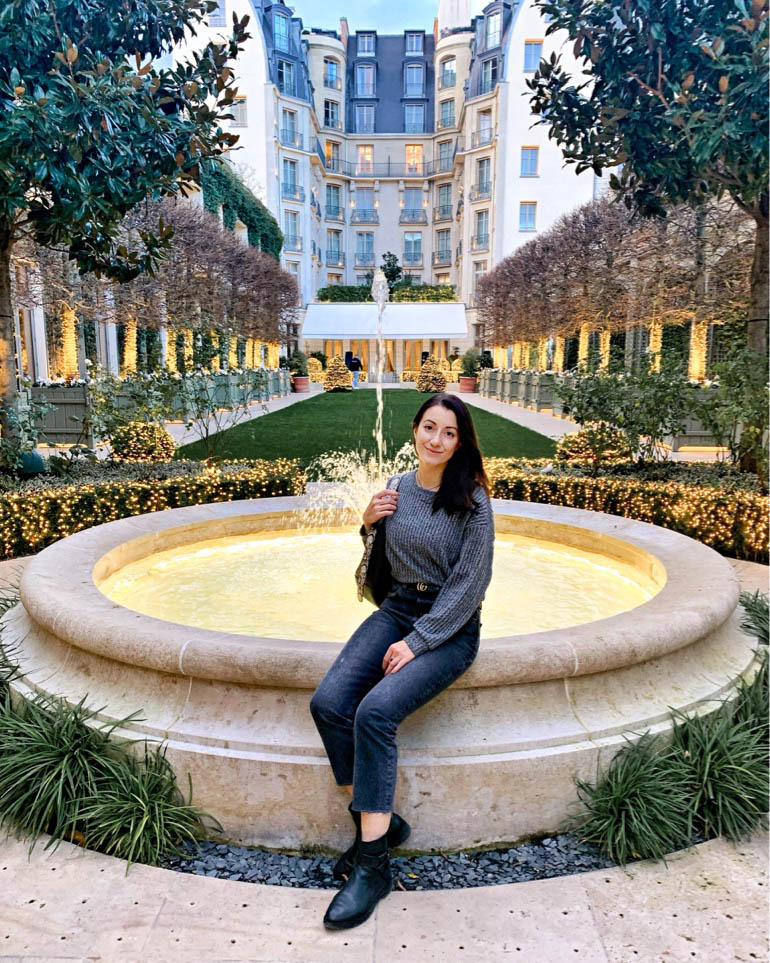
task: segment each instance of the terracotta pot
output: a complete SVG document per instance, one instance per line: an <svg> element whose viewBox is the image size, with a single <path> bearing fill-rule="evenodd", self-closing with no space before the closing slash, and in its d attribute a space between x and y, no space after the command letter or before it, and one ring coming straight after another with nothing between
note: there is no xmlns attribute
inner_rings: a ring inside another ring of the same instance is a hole
<svg viewBox="0 0 770 963"><path fill-rule="evenodd" d="M476 376L461 376L459 378L459 389L461 393L469 393L477 391L477 380Z"/></svg>
<svg viewBox="0 0 770 963"><path fill-rule="evenodd" d="M309 385L310 380L308 376L293 375L292 378L292 388L294 392L307 392L310 390Z"/></svg>

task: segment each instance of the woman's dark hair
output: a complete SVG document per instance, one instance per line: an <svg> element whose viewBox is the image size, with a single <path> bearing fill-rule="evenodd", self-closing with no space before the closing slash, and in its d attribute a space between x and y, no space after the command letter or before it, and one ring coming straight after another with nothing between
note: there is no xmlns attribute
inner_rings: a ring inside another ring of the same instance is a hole
<svg viewBox="0 0 770 963"><path fill-rule="evenodd" d="M477 486L481 486L489 496L490 488L470 413L464 402L454 395L440 392L427 399L418 410L413 420L413 428L415 432L427 410L436 405L440 405L453 412L456 418L460 443L444 469L441 485L434 499L433 512L443 507L449 515L478 510L472 496Z"/></svg>

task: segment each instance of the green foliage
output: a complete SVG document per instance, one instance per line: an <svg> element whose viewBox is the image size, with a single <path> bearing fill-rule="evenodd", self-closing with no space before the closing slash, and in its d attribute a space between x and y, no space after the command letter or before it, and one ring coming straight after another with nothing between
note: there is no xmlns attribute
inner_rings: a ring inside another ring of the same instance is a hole
<svg viewBox="0 0 770 963"><path fill-rule="evenodd" d="M741 594L740 600L745 612L745 616L741 624L744 630L756 636L762 645L768 646L770 633L768 596L758 590L752 594L745 592Z"/></svg>
<svg viewBox="0 0 770 963"><path fill-rule="evenodd" d="M171 239L171 231L161 223L156 232L143 232L134 251L115 241L122 217L145 198L173 195L196 179L199 163L230 148L238 138L224 130L220 120L227 116L236 89L234 73L226 68L248 36L244 21L233 20L232 37L188 50L183 65L162 68L166 56L203 22L212 4L193 0L151 0L123 5L118 16L107 15L103 6L83 0L53 0L43 5L34 0L8 0L0 12L0 113L6 119L0 127L0 248L6 251L16 222L21 217L40 245L66 247L82 272L98 271L118 280L127 280L152 269Z"/></svg>
<svg viewBox="0 0 770 963"><path fill-rule="evenodd" d="M767 361L748 348L735 346L725 361L715 364L713 370L717 382L707 397L697 403L695 410L700 421L716 439L718 444L728 447L733 462L741 465L742 469L756 472L764 489L768 488L768 403L770 399L768 388Z"/></svg>
<svg viewBox="0 0 770 963"><path fill-rule="evenodd" d="M307 357L304 352L295 349L289 357L288 362L289 369L293 375L308 376Z"/></svg>
<svg viewBox="0 0 770 963"><path fill-rule="evenodd" d="M455 302L455 287L451 285L432 285L412 284L406 285L399 283L393 288L392 297L392 302Z"/></svg>
<svg viewBox="0 0 770 963"><path fill-rule="evenodd" d="M201 165L200 179L205 209L215 214L221 206L224 226L232 230L237 219L247 226L249 243L279 260L283 242L283 235L274 216L243 183L229 165L217 160Z"/></svg>
<svg viewBox="0 0 770 963"><path fill-rule="evenodd" d="M41 425L47 413L53 410L57 407L39 398L29 397L25 394L16 399L15 403L5 406L3 412L3 419L10 429L7 436L0 437L0 470L16 473L22 469L26 455L34 451L42 435Z"/></svg>
<svg viewBox="0 0 770 963"><path fill-rule="evenodd" d="M462 355L462 361L461 374L466 377L473 377L477 376L480 366L480 354L479 349L475 347L471 347Z"/></svg>
<svg viewBox="0 0 770 963"><path fill-rule="evenodd" d="M481 369L492 369L494 365L493 357L491 351L485 349L481 351L479 361Z"/></svg>
<svg viewBox="0 0 770 963"><path fill-rule="evenodd" d="M320 351L312 351L309 357L317 359L321 364L322 368L325 369L327 365L327 356L324 352Z"/></svg>
<svg viewBox="0 0 770 963"><path fill-rule="evenodd" d="M556 456L557 460L567 462L586 462L590 467L592 475L596 476L605 465L616 460L631 460L632 453L625 434L605 421L590 421L583 424L577 433L564 435L557 445Z"/></svg>
<svg viewBox="0 0 770 963"><path fill-rule="evenodd" d="M118 461L131 462L164 462L173 458L176 446L173 438L161 424L133 422L127 425L119 427L113 434L110 440L113 457Z"/></svg>
<svg viewBox="0 0 770 963"><path fill-rule="evenodd" d="M327 287L319 288L316 294L316 298L319 302L332 303L373 302L370 287L366 285L333 285Z"/></svg>
<svg viewBox="0 0 770 963"><path fill-rule="evenodd" d="M139 422L161 425L173 415L180 381L167 371L162 370L152 374L139 374L120 378L103 369L97 369L94 378L87 383L88 396L87 419L97 440L111 440L119 430L131 424Z"/></svg>
<svg viewBox="0 0 770 963"><path fill-rule="evenodd" d="M382 257L382 263L381 268L387 281L389 289L392 295L394 287L403 277L403 271L399 263L397 255L392 252L386 252Z"/></svg>

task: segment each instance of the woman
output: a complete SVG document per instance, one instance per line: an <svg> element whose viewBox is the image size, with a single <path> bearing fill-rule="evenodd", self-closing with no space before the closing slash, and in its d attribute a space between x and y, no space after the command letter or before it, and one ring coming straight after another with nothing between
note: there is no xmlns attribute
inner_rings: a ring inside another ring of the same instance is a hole
<svg viewBox="0 0 770 963"><path fill-rule="evenodd" d="M464 403L454 395L438 393L422 404L413 421L413 439L420 467L402 476L396 492L387 487L373 496L363 515L362 536L378 523L385 526L387 556L393 574L393 587L379 610L367 618L342 649L312 697L310 708L338 783L353 797L348 808L357 830L354 843L335 865L335 877L347 880L332 901L323 920L327 929L344 929L363 923L393 886L387 850L406 841L411 827L392 810L397 765L396 728L401 721L463 675L479 652L480 606L491 577L494 533L489 487L470 414Z"/></svg>

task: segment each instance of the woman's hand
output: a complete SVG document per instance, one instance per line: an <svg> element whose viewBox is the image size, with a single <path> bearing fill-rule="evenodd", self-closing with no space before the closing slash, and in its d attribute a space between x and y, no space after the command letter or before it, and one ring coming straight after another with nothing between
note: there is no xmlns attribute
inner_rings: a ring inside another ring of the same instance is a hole
<svg viewBox="0 0 770 963"><path fill-rule="evenodd" d="M399 492L389 489L384 489L373 496L369 504L363 514L363 522L368 532L375 523L381 518L393 514L396 509Z"/></svg>
<svg viewBox="0 0 770 963"><path fill-rule="evenodd" d="M386 652L383 661L383 671L385 675L396 672L416 657L405 641L401 640L391 645Z"/></svg>

